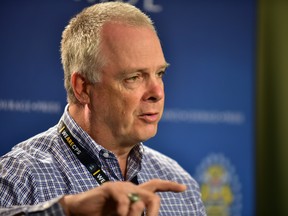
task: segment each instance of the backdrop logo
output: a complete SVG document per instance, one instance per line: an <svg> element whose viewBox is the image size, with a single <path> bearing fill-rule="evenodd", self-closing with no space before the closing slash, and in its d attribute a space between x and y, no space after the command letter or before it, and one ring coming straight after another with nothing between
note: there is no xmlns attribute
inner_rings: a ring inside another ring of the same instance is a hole
<svg viewBox="0 0 288 216"><path fill-rule="evenodd" d="M61 113L62 109L61 107L61 103L57 101L35 101L25 100L1 99L0 97L0 112L3 111L22 112L37 112L44 113L57 114Z"/></svg>
<svg viewBox="0 0 288 216"><path fill-rule="evenodd" d="M223 124L238 125L242 125L244 124L246 120L245 113L240 111L226 110L194 110L190 110L176 109L166 108L163 115L162 120L162 121L175 122L197 123L214 124Z"/></svg>
<svg viewBox="0 0 288 216"><path fill-rule="evenodd" d="M157 4L154 1L156 0L142 0L143 2L143 10L147 11L148 12L152 12L157 13L162 11L163 9L161 5ZM110 0L73 0L77 2L84 1L85 1L89 3L96 3L103 2L107 2ZM128 0L124 1L119 0L117 1L125 2L130 4L135 5L140 1L138 0Z"/></svg>
<svg viewBox="0 0 288 216"><path fill-rule="evenodd" d="M195 176L198 181L202 195L202 199L206 208L207 215L220 216L236 216L241 215L241 211L242 203L240 191L240 184L236 173L234 168L231 164L228 159L221 154L212 154L203 159L202 163L197 167Z"/></svg>

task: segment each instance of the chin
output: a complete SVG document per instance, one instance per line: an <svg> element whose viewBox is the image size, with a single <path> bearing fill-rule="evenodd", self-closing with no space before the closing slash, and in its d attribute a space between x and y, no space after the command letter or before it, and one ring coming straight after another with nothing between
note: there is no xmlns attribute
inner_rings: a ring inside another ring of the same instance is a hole
<svg viewBox="0 0 288 216"><path fill-rule="evenodd" d="M142 137L141 141L145 141L148 140L156 135L157 131L158 130L154 130L153 133L151 130L151 132L140 135L141 139Z"/></svg>

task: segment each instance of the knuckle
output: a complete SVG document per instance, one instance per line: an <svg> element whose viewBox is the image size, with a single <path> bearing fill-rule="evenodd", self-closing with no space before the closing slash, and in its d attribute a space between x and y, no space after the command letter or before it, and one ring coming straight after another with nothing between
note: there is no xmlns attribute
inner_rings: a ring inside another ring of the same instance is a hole
<svg viewBox="0 0 288 216"><path fill-rule="evenodd" d="M142 212L144 210L145 206L146 205L142 202L140 201L138 202L137 202L131 205L130 207L132 211L138 212Z"/></svg>
<svg viewBox="0 0 288 216"><path fill-rule="evenodd" d="M130 202L128 198L124 198L123 196L123 198L118 200L118 205L125 206L131 205L130 204Z"/></svg>
<svg viewBox="0 0 288 216"><path fill-rule="evenodd" d="M154 194L151 200L151 202L155 203L156 204L160 204L160 202L161 200L159 195L155 194Z"/></svg>

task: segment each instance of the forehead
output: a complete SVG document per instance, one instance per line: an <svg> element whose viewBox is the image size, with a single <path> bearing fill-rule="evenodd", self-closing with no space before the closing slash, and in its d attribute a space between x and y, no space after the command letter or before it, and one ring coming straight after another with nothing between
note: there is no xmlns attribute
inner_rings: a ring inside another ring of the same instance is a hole
<svg viewBox="0 0 288 216"><path fill-rule="evenodd" d="M142 63L142 67L149 67L149 65L154 66L158 64L163 65L165 64L165 59L163 54L161 45L158 37L156 33L150 27L144 26L134 26L126 25L122 23L108 23L103 26L102 35L102 42L101 46L103 53L108 59L110 63L115 63L129 65L139 67Z"/></svg>
<svg viewBox="0 0 288 216"><path fill-rule="evenodd" d="M116 37L120 37L120 38L126 34L130 34L130 38L133 34L133 33L137 34L140 32L144 33L145 32L155 35L157 38L157 35L153 27L152 27L148 25L140 25L142 24L136 25L135 23L135 25L127 23L125 23L121 21L110 21L105 23L104 23L102 27L102 34L106 39Z"/></svg>

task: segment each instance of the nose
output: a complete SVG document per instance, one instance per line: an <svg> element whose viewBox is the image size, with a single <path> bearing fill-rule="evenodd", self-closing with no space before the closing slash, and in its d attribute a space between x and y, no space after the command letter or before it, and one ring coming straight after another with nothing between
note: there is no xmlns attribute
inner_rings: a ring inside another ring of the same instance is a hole
<svg viewBox="0 0 288 216"><path fill-rule="evenodd" d="M144 95L144 100L150 102L156 102L164 98L165 94L164 91L164 87L163 80L160 78L155 78L153 79L149 79L149 81L147 81L145 94Z"/></svg>

